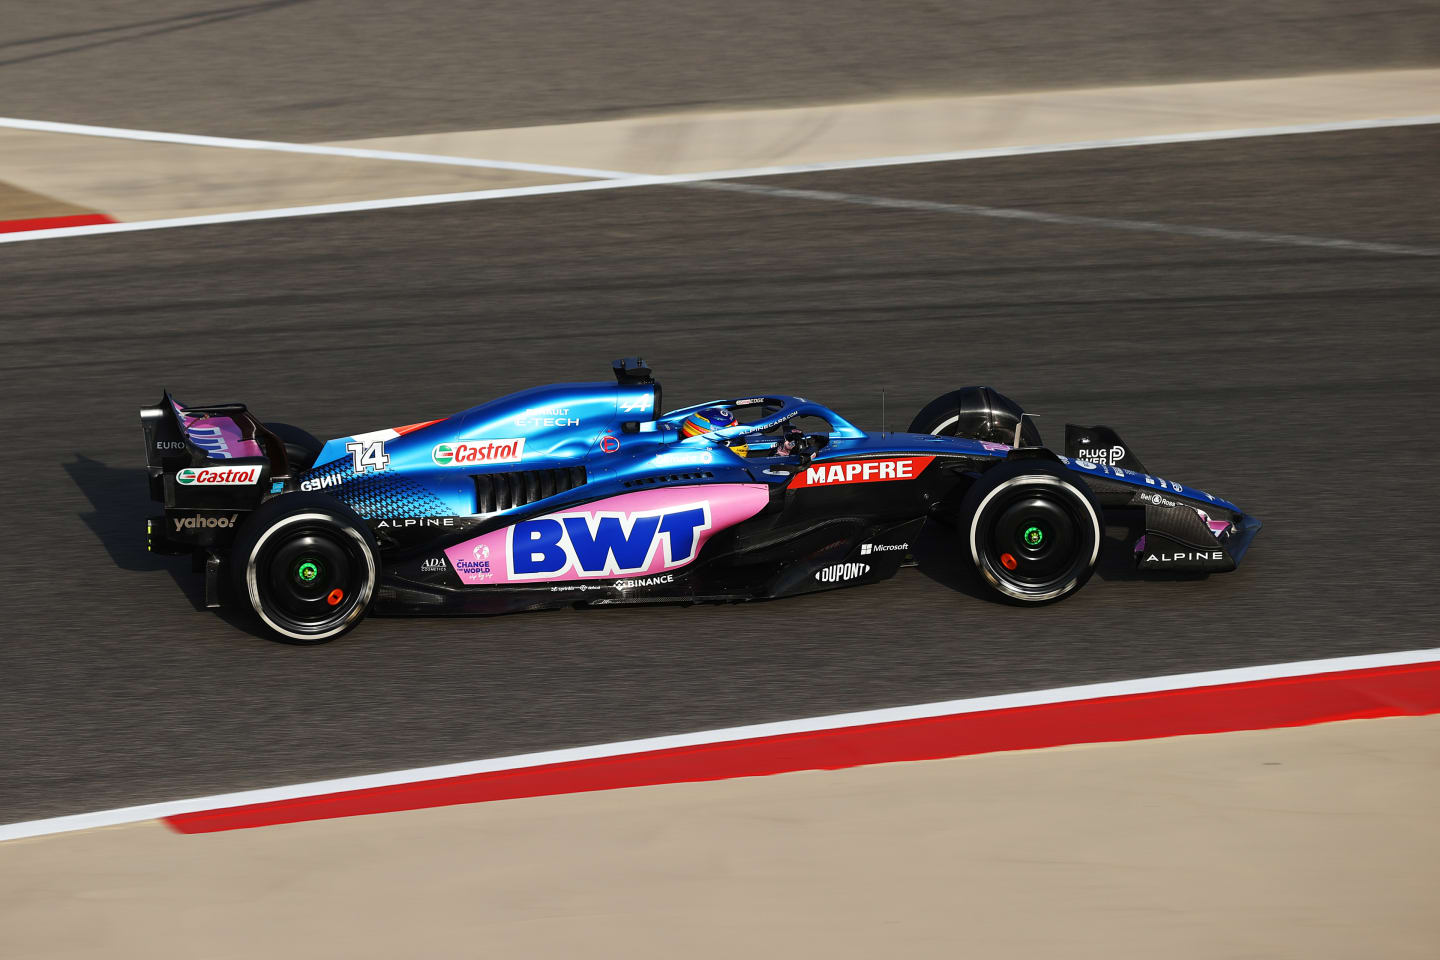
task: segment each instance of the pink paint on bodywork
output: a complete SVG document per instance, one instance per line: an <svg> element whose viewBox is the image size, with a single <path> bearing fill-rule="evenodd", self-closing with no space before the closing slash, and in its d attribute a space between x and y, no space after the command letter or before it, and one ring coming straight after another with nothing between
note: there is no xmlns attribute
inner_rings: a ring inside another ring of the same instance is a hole
<svg viewBox="0 0 1440 960"><path fill-rule="evenodd" d="M247 457L260 457L265 455L258 443L244 438L241 426L230 417L203 417L190 414L185 407L172 400L177 415L190 441L205 451L209 459L229 459Z"/></svg>
<svg viewBox="0 0 1440 960"><path fill-rule="evenodd" d="M667 543L659 543L643 568L610 573L583 573L571 567L542 577L513 575L510 562L514 526L503 528L447 548L446 555L463 582L472 585L629 578L679 569L694 561L710 537L759 513L769 501L769 488L762 484L716 484L674 487L624 494L529 519L583 518L592 526L599 517L618 517L628 526L634 518L704 506L708 513L708 526L695 532L695 547L690 557L670 558Z"/></svg>

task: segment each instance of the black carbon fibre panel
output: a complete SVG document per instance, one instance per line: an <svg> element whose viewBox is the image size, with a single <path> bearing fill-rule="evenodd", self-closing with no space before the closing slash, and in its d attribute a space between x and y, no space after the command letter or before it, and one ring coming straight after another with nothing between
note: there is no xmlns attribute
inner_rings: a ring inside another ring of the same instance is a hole
<svg viewBox="0 0 1440 960"><path fill-rule="evenodd" d="M491 513L539 501L584 485L587 481L587 473L584 466L480 474L472 475L476 491L477 513Z"/></svg>
<svg viewBox="0 0 1440 960"><path fill-rule="evenodd" d="M1187 504L1170 499L1159 504L1145 503L1145 523L1147 531L1160 534L1180 543L1200 549L1209 549L1221 544L1195 510ZM1174 506L1164 506L1165 502L1174 503Z"/></svg>

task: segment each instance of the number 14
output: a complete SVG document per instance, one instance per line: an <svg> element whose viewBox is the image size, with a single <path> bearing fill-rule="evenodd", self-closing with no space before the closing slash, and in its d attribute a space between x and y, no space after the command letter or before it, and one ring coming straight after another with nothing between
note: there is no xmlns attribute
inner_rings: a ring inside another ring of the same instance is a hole
<svg viewBox="0 0 1440 960"><path fill-rule="evenodd" d="M353 455L355 473L364 473L367 467L372 467L377 471L383 470L388 464L388 455L385 451L383 439L372 441L355 441L346 444L346 449Z"/></svg>

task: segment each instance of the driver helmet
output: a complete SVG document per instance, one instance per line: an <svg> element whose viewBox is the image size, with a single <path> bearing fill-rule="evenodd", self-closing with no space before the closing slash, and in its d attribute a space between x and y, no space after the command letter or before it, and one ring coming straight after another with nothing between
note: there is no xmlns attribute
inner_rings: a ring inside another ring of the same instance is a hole
<svg viewBox="0 0 1440 960"><path fill-rule="evenodd" d="M681 438L688 438L711 432L723 428L733 426L739 422L732 412L722 407L706 407L692 414L683 421L680 428ZM731 445L729 449L740 457L747 456L748 444Z"/></svg>

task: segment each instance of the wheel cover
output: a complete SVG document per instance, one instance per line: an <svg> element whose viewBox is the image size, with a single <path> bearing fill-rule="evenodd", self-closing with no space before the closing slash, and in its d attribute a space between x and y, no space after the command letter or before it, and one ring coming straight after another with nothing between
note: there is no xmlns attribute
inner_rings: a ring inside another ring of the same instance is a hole
<svg viewBox="0 0 1440 960"><path fill-rule="evenodd" d="M1101 534L1098 516L1084 493L1062 479L1044 473L1013 477L990 491L977 507L970 522L970 549L978 571L1000 592L1017 599L1033 602L1050 600L1074 589L1098 559Z"/></svg>
<svg viewBox="0 0 1440 960"><path fill-rule="evenodd" d="M364 612L374 588L376 573L375 560L363 535L322 512L287 516L265 531L251 550L246 562L246 585L253 608L268 626L287 637L306 640L322 640L344 630Z"/></svg>

